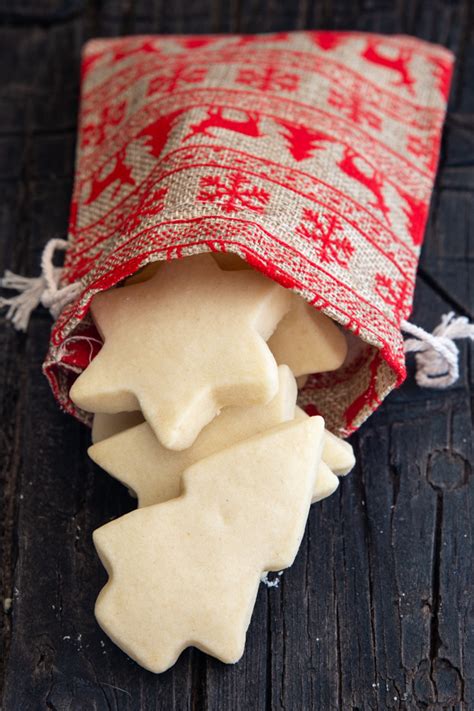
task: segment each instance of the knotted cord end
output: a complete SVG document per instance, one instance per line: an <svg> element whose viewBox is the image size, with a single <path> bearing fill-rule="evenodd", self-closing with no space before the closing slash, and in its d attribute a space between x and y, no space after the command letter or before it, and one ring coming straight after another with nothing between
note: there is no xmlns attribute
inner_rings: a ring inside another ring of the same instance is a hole
<svg viewBox="0 0 474 711"><path fill-rule="evenodd" d="M54 238L48 241L43 251L41 261L42 274L38 277L28 278L6 270L4 276L0 281L0 288L9 289L19 292L16 296L8 298L0 297L0 308L9 307L6 316L7 320L11 321L16 330L26 331L32 313L40 303L49 310L52 316L56 318L64 307L78 296L82 287L79 281L59 289L60 280L62 275L62 268L55 267L53 261L56 250L66 250L68 245L66 240Z"/></svg>
<svg viewBox="0 0 474 711"><path fill-rule="evenodd" d="M406 321L402 321L401 329L413 337L406 340L404 346L406 353L415 352L416 368L416 382L421 387L426 387L443 389L454 383L459 378L459 350L454 341L456 339L469 338L474 341L474 324L469 323L467 317L457 317L453 311L442 316L440 323L431 334L419 327Z"/></svg>

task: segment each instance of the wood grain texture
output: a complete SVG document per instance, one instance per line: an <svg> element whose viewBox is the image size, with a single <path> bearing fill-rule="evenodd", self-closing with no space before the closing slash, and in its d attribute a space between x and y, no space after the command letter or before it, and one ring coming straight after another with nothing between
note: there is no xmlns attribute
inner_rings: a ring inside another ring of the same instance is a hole
<svg viewBox="0 0 474 711"><path fill-rule="evenodd" d="M0 583L5 612L0 615L0 706L3 711L110 709L125 711L164 709L327 711L403 710L466 711L474 708L474 655L472 543L473 485L471 474L473 355L468 343L461 344L461 379L446 392L418 390L411 376L353 438L359 464L332 498L313 507L297 562L272 590L261 586L243 661L229 668L195 650L186 650L174 668L158 678L136 666L101 633L93 618L93 603L106 577L92 548L91 534L95 527L133 508L124 488L92 465L86 455L89 434L77 422L59 412L40 370L51 324L45 311L36 313L27 336L15 334L2 320L0 331ZM449 309L468 315L473 313L474 89L474 16L471 0L175 0L172 4L161 0L2 0L0 10L0 271L7 267L26 274L35 274L42 247L49 237L65 235L73 173L80 48L89 36L144 32L264 31L304 28L337 28L410 33L448 45L458 57L439 175L420 267L413 320L430 330Z"/></svg>

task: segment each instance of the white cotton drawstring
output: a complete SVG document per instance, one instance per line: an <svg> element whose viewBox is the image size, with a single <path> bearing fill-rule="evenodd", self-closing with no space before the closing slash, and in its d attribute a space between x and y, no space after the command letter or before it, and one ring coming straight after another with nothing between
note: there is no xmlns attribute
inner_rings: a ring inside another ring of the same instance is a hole
<svg viewBox="0 0 474 711"><path fill-rule="evenodd" d="M68 245L66 240L55 238L48 241L43 251L41 259L41 277L29 278L17 275L8 270L5 271L4 276L0 281L0 287L20 292L17 296L6 298L0 297L0 307L9 307L5 317L11 321L16 330L26 331L32 311L41 303L46 308L50 311L51 315L56 318L64 307L78 296L82 287L79 281L60 288L59 287L63 269L53 265L54 255L57 250L66 250Z"/></svg>
<svg viewBox="0 0 474 711"><path fill-rule="evenodd" d="M434 330L432 334L417 326L406 321L402 321L401 326L402 330L414 337L406 339L404 344L405 352L415 352L416 366L416 382L420 387L445 388L454 383L459 378L459 351L453 339L469 338L474 341L474 324L470 324L466 317L456 317L453 311L442 316L441 322Z"/></svg>

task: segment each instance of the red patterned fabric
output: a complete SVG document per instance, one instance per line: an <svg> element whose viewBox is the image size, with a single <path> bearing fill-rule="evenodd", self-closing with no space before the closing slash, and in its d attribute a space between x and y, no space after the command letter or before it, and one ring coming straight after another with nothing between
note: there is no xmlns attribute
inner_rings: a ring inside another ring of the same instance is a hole
<svg viewBox="0 0 474 711"><path fill-rule="evenodd" d="M115 285L150 261L177 258L204 251L235 252L273 279L292 289L353 333L349 359L339 372L312 376L301 397L308 411L322 413L330 427L346 435L359 425L406 375L400 321L410 314L416 269L436 167L452 67L452 56L447 50L409 37L327 32L297 32L255 36L146 36L91 41L84 50L82 94L76 174L63 284L82 280L82 295L62 311L54 326L44 370L62 407L82 418L67 396L71 383L100 348L101 342L87 314L92 295Z"/></svg>

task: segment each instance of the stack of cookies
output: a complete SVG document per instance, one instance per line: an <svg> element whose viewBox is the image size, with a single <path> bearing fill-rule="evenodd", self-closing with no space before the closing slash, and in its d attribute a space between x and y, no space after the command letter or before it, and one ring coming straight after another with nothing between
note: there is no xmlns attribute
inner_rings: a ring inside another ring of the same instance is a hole
<svg viewBox="0 0 474 711"><path fill-rule="evenodd" d="M73 385L70 396L76 405L95 414L89 455L105 470L125 484L138 500L138 509L94 531L94 544L110 577L96 603L96 619L113 641L144 667L157 673L168 669L190 644L231 664L243 655L246 634L261 577L268 571L280 571L292 564L300 543L311 503L329 496L338 487L338 477L347 474L355 463L351 446L325 430L322 417L310 417L296 406L297 384L313 373L339 369L347 355L346 337L338 326L303 300L231 255L198 255L175 261L154 263L116 289L95 296L91 312L105 345Z"/></svg>

